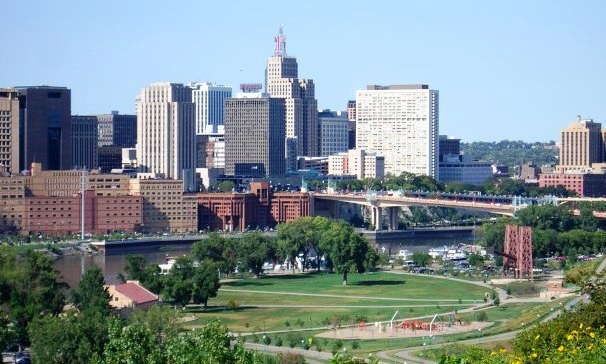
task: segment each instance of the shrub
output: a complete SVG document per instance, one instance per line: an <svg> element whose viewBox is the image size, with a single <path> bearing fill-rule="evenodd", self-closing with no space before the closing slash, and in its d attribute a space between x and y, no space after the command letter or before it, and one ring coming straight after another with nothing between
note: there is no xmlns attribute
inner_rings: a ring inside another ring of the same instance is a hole
<svg viewBox="0 0 606 364"><path fill-rule="evenodd" d="M281 337L279 335L277 338L276 336L275 342L275 346L280 347L283 345L283 341Z"/></svg>

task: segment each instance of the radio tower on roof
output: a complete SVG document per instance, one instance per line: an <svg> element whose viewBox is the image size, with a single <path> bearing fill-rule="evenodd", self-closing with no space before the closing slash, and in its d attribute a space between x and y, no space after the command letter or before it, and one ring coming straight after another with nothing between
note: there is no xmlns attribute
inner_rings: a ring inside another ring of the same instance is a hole
<svg viewBox="0 0 606 364"><path fill-rule="evenodd" d="M286 38L284 34L283 33L283 27L281 26L280 25L279 30L277 35L274 39L276 44L275 45L275 55L279 55L286 56Z"/></svg>

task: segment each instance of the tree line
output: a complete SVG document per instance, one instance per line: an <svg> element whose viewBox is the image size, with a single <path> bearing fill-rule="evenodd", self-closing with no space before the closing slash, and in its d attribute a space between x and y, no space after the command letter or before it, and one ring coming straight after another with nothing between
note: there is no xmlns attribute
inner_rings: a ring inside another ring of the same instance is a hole
<svg viewBox="0 0 606 364"><path fill-rule="evenodd" d="M574 260L580 254L595 254L606 251L606 235L604 223L594 217L591 208L582 208L579 216L575 216L566 206L545 205L541 206L530 206L519 211L515 218L501 218L493 223L484 223L483 228L484 240L487 246L502 251L504 245L505 225L510 224L529 226L533 227L533 256L537 258L557 256L567 256Z"/></svg>
<svg viewBox="0 0 606 364"><path fill-rule="evenodd" d="M138 280L149 290L160 295L165 300L181 306L189 304L201 304L206 307L209 298L215 297L220 286L220 275L227 276L236 272L249 272L259 278L266 263L282 264L287 261L294 272L296 265L303 270L315 269L320 272L322 258L326 268L341 275L343 284L347 284L348 274L352 272L363 272L376 266L379 260L379 256L362 235L355 231L347 222L331 220L324 217L304 217L291 222L278 225L275 238L259 232L248 232L239 237L228 237L212 232L206 238L193 244L190 257L178 257L167 275L160 275L160 268L155 264L148 264L142 256L128 256L125 270L130 279Z"/></svg>

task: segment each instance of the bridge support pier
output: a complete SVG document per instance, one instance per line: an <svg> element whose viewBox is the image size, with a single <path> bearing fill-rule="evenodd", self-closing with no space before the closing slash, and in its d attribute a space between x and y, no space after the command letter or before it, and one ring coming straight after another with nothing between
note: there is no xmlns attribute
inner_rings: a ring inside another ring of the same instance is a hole
<svg viewBox="0 0 606 364"><path fill-rule="evenodd" d="M387 208L388 214L388 229L391 230L397 230L398 228L398 214L399 208L397 207L389 207Z"/></svg>
<svg viewBox="0 0 606 364"><path fill-rule="evenodd" d="M382 230L382 208L380 207L373 207L375 206L371 207L371 223L374 227L376 232L377 231Z"/></svg>

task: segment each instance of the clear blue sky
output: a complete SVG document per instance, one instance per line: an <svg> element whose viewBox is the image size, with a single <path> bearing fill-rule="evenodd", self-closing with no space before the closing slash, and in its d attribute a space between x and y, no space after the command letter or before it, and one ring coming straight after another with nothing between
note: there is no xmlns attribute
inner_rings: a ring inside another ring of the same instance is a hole
<svg viewBox="0 0 606 364"><path fill-rule="evenodd" d="M77 114L95 114L118 110L123 113L134 113L135 98L142 87L157 81L209 81L236 87L243 82L262 82L266 59L273 51L273 37L282 23L287 37L287 53L298 58L300 77L314 79L319 108L344 109L348 99L354 99L356 90L371 84L426 83L440 91L440 132L472 141L512 140L539 141L558 140L559 131L579 115L606 124L606 1L513 0L441 1L418 0L370 1L238 1L72 0L42 1L1 0L0 21L3 31L0 53L0 87L47 84L72 88L72 113Z"/></svg>

